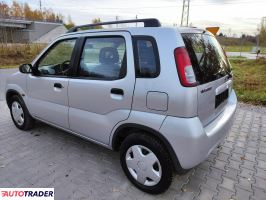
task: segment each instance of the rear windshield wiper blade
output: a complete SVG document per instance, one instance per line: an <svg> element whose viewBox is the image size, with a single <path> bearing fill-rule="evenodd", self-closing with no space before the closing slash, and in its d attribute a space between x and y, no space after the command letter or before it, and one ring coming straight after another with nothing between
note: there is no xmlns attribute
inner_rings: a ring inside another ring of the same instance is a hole
<svg viewBox="0 0 266 200"><path fill-rule="evenodd" d="M227 74L229 79L233 77L232 73L226 70L225 69L226 76Z"/></svg>

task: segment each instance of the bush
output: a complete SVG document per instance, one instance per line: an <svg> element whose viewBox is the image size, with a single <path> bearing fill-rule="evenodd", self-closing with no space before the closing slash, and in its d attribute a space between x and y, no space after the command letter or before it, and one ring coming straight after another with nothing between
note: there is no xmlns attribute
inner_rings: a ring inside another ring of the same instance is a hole
<svg viewBox="0 0 266 200"><path fill-rule="evenodd" d="M45 44L0 44L0 66L11 65L18 65L24 63L28 63L32 61L42 50L47 45Z"/></svg>

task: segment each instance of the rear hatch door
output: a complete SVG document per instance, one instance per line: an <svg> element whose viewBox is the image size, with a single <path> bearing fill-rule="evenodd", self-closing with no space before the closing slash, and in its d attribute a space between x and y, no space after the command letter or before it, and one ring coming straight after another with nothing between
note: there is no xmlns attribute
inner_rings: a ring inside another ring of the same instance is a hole
<svg viewBox="0 0 266 200"><path fill-rule="evenodd" d="M227 100L231 91L232 86L231 71L230 65L223 50L218 42L214 36L208 33L202 32L204 33L183 33L182 36L186 47L189 54L198 85L197 87L198 93L198 115L203 124L206 125L212 121L224 108L227 103Z"/></svg>

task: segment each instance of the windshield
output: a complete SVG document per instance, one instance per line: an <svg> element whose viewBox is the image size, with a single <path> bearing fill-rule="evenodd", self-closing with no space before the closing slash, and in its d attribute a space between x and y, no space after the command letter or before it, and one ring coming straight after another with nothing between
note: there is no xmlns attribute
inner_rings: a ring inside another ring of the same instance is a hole
<svg viewBox="0 0 266 200"><path fill-rule="evenodd" d="M215 37L207 34L189 33L185 33L187 34L182 34L183 39L191 60L196 77L197 81L201 84L207 83L218 79L226 75L231 72L230 65L225 55L223 50L218 42Z"/></svg>

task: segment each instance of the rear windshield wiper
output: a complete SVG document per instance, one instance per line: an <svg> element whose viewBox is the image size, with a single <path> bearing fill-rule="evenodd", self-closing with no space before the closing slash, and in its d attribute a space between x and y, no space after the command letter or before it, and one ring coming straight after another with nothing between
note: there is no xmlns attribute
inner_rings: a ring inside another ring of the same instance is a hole
<svg viewBox="0 0 266 200"><path fill-rule="evenodd" d="M228 77L230 80L233 76L232 73L225 69L224 72L225 70L226 75L228 75Z"/></svg>

